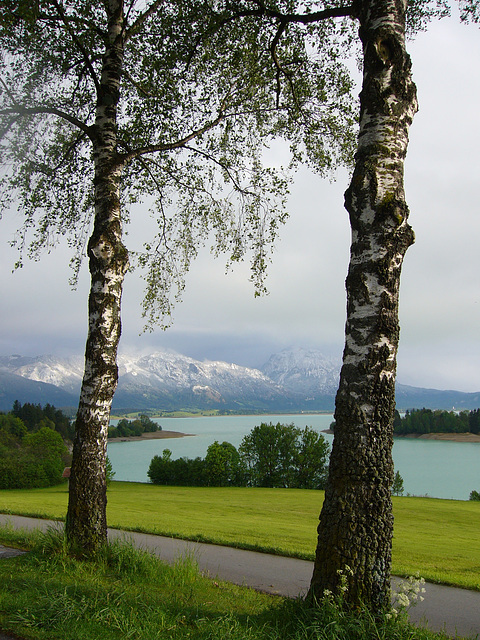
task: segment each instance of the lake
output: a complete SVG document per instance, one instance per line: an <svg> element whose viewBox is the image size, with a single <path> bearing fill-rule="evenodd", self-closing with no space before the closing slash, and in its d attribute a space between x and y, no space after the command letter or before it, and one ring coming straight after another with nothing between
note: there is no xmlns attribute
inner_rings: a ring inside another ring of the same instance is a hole
<svg viewBox="0 0 480 640"><path fill-rule="evenodd" d="M182 432L195 435L181 438L113 443L108 443L108 454L117 480L139 482L148 482L147 470L153 455L161 455L164 449L171 449L173 458L205 456L208 446L216 440L230 442L238 448L242 439L252 428L265 422L294 424L301 428L308 426L321 432L329 427L334 418L331 414L313 415L294 415L193 417L189 418L163 418L158 420L163 429ZM467 500L472 490L480 491L480 443L460 443L456 442L412 439L395 439L393 453L395 469L399 471L404 481L405 494L454 499ZM334 435L323 434L331 444Z"/></svg>

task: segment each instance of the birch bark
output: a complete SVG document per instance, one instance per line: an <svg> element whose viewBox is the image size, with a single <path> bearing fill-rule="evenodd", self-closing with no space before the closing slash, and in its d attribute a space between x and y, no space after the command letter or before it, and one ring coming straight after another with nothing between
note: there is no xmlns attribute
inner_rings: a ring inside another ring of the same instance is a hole
<svg viewBox="0 0 480 640"><path fill-rule="evenodd" d="M120 180L122 167L117 157L117 107L120 96L120 79L123 57L123 1L112 0L106 4L109 19L105 52L99 84L93 140L93 156L95 167L94 190L95 205L94 228L88 244L89 267L91 278L88 311L88 332L85 354L85 368L77 414L66 526L67 538L70 544L89 554L94 553L107 539L106 508L106 483L105 470L107 437L111 406L118 379L117 352L121 331L121 300L124 278L128 265L128 253L122 242L122 227L120 207Z"/></svg>
<svg viewBox="0 0 480 640"><path fill-rule="evenodd" d="M320 516L316 556L309 597L319 600L326 590L338 591L342 571L347 581L346 602L353 605L363 604L376 611L389 605L391 553L393 526L391 487L393 480L392 448L397 346L399 337L398 304L401 267L406 250L415 239L408 221L408 210L405 200L403 178L409 128L417 108L415 87L411 78L411 63L405 48L405 19L406 3L402 0L366 0L358 3L358 15L364 60L363 83L360 99L360 128L353 178L344 198L352 230L350 264L346 282L347 298L346 337L339 388L336 399L335 432L324 504Z"/></svg>

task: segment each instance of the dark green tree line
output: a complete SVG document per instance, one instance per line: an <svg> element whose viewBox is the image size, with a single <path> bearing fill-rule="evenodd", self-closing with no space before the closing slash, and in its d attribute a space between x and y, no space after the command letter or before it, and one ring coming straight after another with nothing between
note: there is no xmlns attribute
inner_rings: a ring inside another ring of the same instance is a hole
<svg viewBox="0 0 480 640"><path fill-rule="evenodd" d="M16 400L13 406L11 413L22 421L30 432L42 426L53 426L60 434L64 440L73 440L75 431L74 422L59 409L56 408L48 403L43 407L38 404L26 403L22 404Z"/></svg>
<svg viewBox="0 0 480 640"><path fill-rule="evenodd" d="M394 433L399 435L416 434L441 433L465 433L469 432L475 434L480 434L480 410L464 411L459 412L427 409L414 409L406 412L402 418L397 411L397 417L395 421Z"/></svg>

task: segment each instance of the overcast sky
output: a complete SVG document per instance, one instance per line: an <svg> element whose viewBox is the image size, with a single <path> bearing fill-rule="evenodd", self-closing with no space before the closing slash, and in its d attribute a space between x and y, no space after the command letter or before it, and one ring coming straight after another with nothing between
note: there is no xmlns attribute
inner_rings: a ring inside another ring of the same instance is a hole
<svg viewBox="0 0 480 640"><path fill-rule="evenodd" d="M409 45L421 108L412 126L406 166L406 193L417 243L407 251L403 270L400 302L401 336L398 363L398 381L417 386L468 391L480 391L480 214L479 191L480 161L480 35L478 27L461 25L451 19L438 22ZM150 351L169 347L198 359L221 359L249 366L261 366L272 353L292 345L319 349L327 355L341 358L345 317L345 279L348 263L350 236L347 214L343 208L343 194L348 184L347 172L339 172L335 184L322 180L304 169L298 172L291 192L289 221L281 231L267 281L269 296L254 299L247 265L225 275L224 262L204 252L191 269L183 302L176 309L171 329L141 335L141 282L129 273L125 285L121 350ZM78 290L73 292L68 287L68 256L61 248L11 275L16 255L7 244L20 220L11 213L1 223L1 280L0 355L18 353L26 355L83 353L86 330L88 271L84 268Z"/></svg>

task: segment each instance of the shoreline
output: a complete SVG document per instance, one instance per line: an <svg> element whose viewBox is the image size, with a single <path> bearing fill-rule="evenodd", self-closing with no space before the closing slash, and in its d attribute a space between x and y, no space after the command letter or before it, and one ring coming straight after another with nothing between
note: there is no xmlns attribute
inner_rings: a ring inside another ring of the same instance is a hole
<svg viewBox="0 0 480 640"><path fill-rule="evenodd" d="M468 432L462 433L439 433L417 434L395 434L393 438L410 439L433 440L442 441L449 441L471 443L480 443L480 435L475 434Z"/></svg>
<svg viewBox="0 0 480 640"><path fill-rule="evenodd" d="M145 432L139 436L123 437L125 436L110 438L108 438L107 443L112 443L129 442L146 440L167 439L173 438L194 437L196 434L190 434L181 432L166 430L160 430L162 431L150 432Z"/></svg>
<svg viewBox="0 0 480 640"><path fill-rule="evenodd" d="M480 435L475 434L468 432L462 433L439 433L417 434L414 433L410 434L394 434L394 439L413 439L426 440L447 441L469 443L480 443ZM332 434L334 433L331 429L323 430L323 433Z"/></svg>
<svg viewBox="0 0 480 640"><path fill-rule="evenodd" d="M468 443L480 443L480 435L470 433L439 433L417 434L395 434L393 439L412 439L425 440L448 441ZM107 443L131 442L136 441L177 438L190 437L195 437L195 434L166 430L154 432L146 432L139 436L123 437L108 438ZM333 430L327 429L321 432L333 435Z"/></svg>

